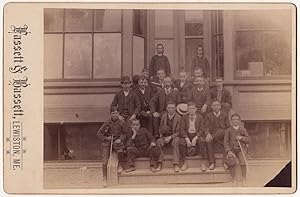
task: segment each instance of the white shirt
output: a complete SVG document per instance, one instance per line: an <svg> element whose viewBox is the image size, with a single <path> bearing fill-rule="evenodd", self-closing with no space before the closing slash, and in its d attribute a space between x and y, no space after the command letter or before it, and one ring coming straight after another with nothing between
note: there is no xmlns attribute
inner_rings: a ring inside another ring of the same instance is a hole
<svg viewBox="0 0 300 197"><path fill-rule="evenodd" d="M127 97L129 93L129 91L124 91L124 95Z"/></svg>
<svg viewBox="0 0 300 197"><path fill-rule="evenodd" d="M158 56L162 56L164 54L157 54Z"/></svg>
<svg viewBox="0 0 300 197"><path fill-rule="evenodd" d="M180 87L182 88L184 86L185 82L180 81Z"/></svg>
<svg viewBox="0 0 300 197"><path fill-rule="evenodd" d="M221 111L220 111L217 113L213 112L216 117L218 118L220 115Z"/></svg>
<svg viewBox="0 0 300 197"><path fill-rule="evenodd" d="M194 117L192 121L191 116L189 118L189 127L188 132L191 133L196 133L195 122L196 119L196 115L192 116Z"/></svg>
<svg viewBox="0 0 300 197"><path fill-rule="evenodd" d="M239 129L239 125L235 126L232 127L237 130Z"/></svg>
<svg viewBox="0 0 300 197"><path fill-rule="evenodd" d="M201 88L198 87L197 89L198 91L202 91L203 89L203 87Z"/></svg>
<svg viewBox="0 0 300 197"><path fill-rule="evenodd" d="M140 87L140 91L143 93L141 94L145 94L145 89L141 89Z"/></svg>
<svg viewBox="0 0 300 197"><path fill-rule="evenodd" d="M166 94L170 94L171 92L171 88L166 89L165 87L165 92Z"/></svg>
<svg viewBox="0 0 300 197"><path fill-rule="evenodd" d="M175 112L173 115L169 115L168 113L168 117L170 120L175 116Z"/></svg>

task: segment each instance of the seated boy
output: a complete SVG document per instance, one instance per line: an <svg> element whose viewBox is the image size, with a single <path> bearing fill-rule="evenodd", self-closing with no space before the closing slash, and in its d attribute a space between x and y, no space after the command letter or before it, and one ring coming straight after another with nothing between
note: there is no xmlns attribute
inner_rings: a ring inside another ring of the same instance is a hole
<svg viewBox="0 0 300 197"><path fill-rule="evenodd" d="M127 145L128 164L129 168L125 172L130 172L135 170L135 158L144 157L149 157L150 159L150 167L152 172L156 172L157 164L160 154L160 149L157 145L156 147L155 138L146 130L148 129L142 128L140 126L140 122L138 119L135 119L131 120L131 133L128 140Z"/></svg>
<svg viewBox="0 0 300 197"><path fill-rule="evenodd" d="M107 166L110 155L110 151L111 143L113 143L112 146L112 151L114 151L118 154L118 158L120 162L120 164L118 168L118 172L122 172L123 168L122 167L123 163L126 158L124 142L128 133L128 127L125 122L119 119L119 112L117 107L113 106L110 111L111 115L110 119L105 122L104 123L100 128L97 133L98 140L99 138L101 142L102 157L103 161L103 172L104 186L106 186L107 178Z"/></svg>
<svg viewBox="0 0 300 197"><path fill-rule="evenodd" d="M174 89L175 87L178 91L180 98L181 102L186 103L187 103L188 97L188 93L192 86L192 85L189 81L187 77L187 72L183 71L179 71L181 72L179 73L180 79L175 81L174 84Z"/></svg>
<svg viewBox="0 0 300 197"><path fill-rule="evenodd" d="M176 105L173 101L169 101L166 106L167 112L162 115L160 125L159 134L160 132L160 137L157 141L157 145L161 148L161 154L159 160L158 167L157 171L161 170L162 164L164 158L163 147L172 144L173 150L173 163L175 172L179 172L179 138L179 134L181 117L180 115L176 113Z"/></svg>
<svg viewBox="0 0 300 197"><path fill-rule="evenodd" d="M204 122L205 128L205 139L207 143L207 148L210 165L208 169L213 170L215 167L214 145L217 141L218 142L223 145L225 130L230 127L230 125L228 117L226 112L222 111L221 110L221 105L219 101L217 100L213 100L211 106L212 104L212 112L209 112L206 117ZM228 169L228 167L225 163L223 168Z"/></svg>
<svg viewBox="0 0 300 197"><path fill-rule="evenodd" d="M204 129L203 124L203 119L201 115L195 112L197 111L196 104L192 102L188 102L188 114L184 115L181 120L180 139L179 145L180 155L180 160L183 164L181 168L181 170L185 171L188 167L186 161L186 155L190 156L194 156L198 154L200 151L200 154L203 158L205 155L205 142L203 134ZM206 170L206 168L202 162L201 168L202 172Z"/></svg>
<svg viewBox="0 0 300 197"><path fill-rule="evenodd" d="M240 180L242 183L242 185L244 185L246 180L246 162L241 149L242 148L244 148L240 146L244 146L249 143L249 136L245 128L243 128L240 124L241 119L239 115L235 113L231 116L231 118L232 126L225 131L224 141L224 145L226 154L225 162L230 166L230 170L233 178L233 180L237 185ZM237 177L237 173L238 168L240 168L242 177Z"/></svg>
<svg viewBox="0 0 300 197"><path fill-rule="evenodd" d="M226 89L223 85L223 79L221 77L217 77L215 81L216 81L216 87L210 89L211 97L213 99L217 100L221 103L222 109L223 110L227 112L229 112L229 111L232 106L232 100L230 91Z"/></svg>

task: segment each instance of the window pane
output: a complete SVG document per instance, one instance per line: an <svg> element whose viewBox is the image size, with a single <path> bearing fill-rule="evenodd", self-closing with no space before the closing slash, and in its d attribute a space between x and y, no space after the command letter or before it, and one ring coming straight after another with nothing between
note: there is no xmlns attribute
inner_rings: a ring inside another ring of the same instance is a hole
<svg viewBox="0 0 300 197"><path fill-rule="evenodd" d="M121 75L121 34L119 33L103 33L99 34L95 34L94 37L94 78L119 78Z"/></svg>
<svg viewBox="0 0 300 197"><path fill-rule="evenodd" d="M199 11L190 10L192 11L185 11L185 35L188 36L202 36L203 34L203 11L199 10Z"/></svg>
<svg viewBox="0 0 300 197"><path fill-rule="evenodd" d="M287 75L291 74L291 45L289 37L284 33L286 32L265 32L264 35L264 54L265 74L269 76L274 75Z"/></svg>
<svg viewBox="0 0 300 197"><path fill-rule="evenodd" d="M84 9L66 9L65 12L65 31L68 32L92 32L92 10Z"/></svg>
<svg viewBox="0 0 300 197"><path fill-rule="evenodd" d="M192 61L196 56L197 45L198 46L203 46L203 39L199 38L200 39L192 39L188 38L190 39L185 39L186 51L186 60L185 58L186 64L186 71L188 71L191 75L192 73L191 67L192 65Z"/></svg>
<svg viewBox="0 0 300 197"><path fill-rule="evenodd" d="M133 32L134 34L143 35L145 34L145 30L144 29L146 16L145 15L145 11L143 10L133 10L134 12L133 11L134 16L133 25Z"/></svg>
<svg viewBox="0 0 300 197"><path fill-rule="evenodd" d="M90 34L66 34L65 37L65 44L64 71L64 77L67 78L91 78L92 76L92 35Z"/></svg>
<svg viewBox="0 0 300 197"><path fill-rule="evenodd" d="M236 73L238 77L249 76L262 76L263 74L263 37L262 32L254 31L256 32L237 32L237 40L236 45L237 43L238 67Z"/></svg>
<svg viewBox="0 0 300 197"><path fill-rule="evenodd" d="M158 43L159 43L163 44L164 48L164 55L167 56L170 64L171 70L171 75L174 75L176 69L174 63L174 41L172 40L155 40L155 48Z"/></svg>
<svg viewBox="0 0 300 197"><path fill-rule="evenodd" d="M44 31L47 32L62 32L63 30L63 9L44 9Z"/></svg>
<svg viewBox="0 0 300 197"><path fill-rule="evenodd" d="M218 28L217 33L222 33L223 31L223 11L217 11L217 17L218 15L217 20Z"/></svg>
<svg viewBox="0 0 300 197"><path fill-rule="evenodd" d="M107 10L101 9L97 9L99 10L95 10L95 21L94 28L96 32L121 32L121 10L113 10L105 9Z"/></svg>
<svg viewBox="0 0 300 197"><path fill-rule="evenodd" d="M216 76L219 76L224 77L224 47L223 34L216 36L216 58L217 56L216 63Z"/></svg>
<svg viewBox="0 0 300 197"><path fill-rule="evenodd" d="M173 37L174 27L174 20L173 11L171 10L155 10L155 37L160 38L169 38Z"/></svg>
<svg viewBox="0 0 300 197"><path fill-rule="evenodd" d="M58 146L58 131L59 127L55 125L44 125L44 160L47 161L53 160L57 160L59 159Z"/></svg>
<svg viewBox="0 0 300 197"><path fill-rule="evenodd" d="M140 75L142 68L144 68L144 38L142 38L138 36L133 36L133 75Z"/></svg>
<svg viewBox="0 0 300 197"><path fill-rule="evenodd" d="M61 34L44 34L44 78L47 79L55 79L62 78L62 65L63 59L62 61L63 49L63 35Z"/></svg>

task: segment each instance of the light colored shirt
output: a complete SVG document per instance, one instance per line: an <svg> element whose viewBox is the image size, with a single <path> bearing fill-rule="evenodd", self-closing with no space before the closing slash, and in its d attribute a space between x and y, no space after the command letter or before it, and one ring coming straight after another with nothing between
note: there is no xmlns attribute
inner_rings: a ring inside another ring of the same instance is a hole
<svg viewBox="0 0 300 197"><path fill-rule="evenodd" d="M204 88L203 87L201 88L198 87L197 89L198 91L202 91Z"/></svg>
<svg viewBox="0 0 300 197"><path fill-rule="evenodd" d="M185 82L180 81L180 87L182 88L184 86Z"/></svg>
<svg viewBox="0 0 300 197"><path fill-rule="evenodd" d="M145 89L141 89L140 87L140 91L143 93L141 94L145 94Z"/></svg>
<svg viewBox="0 0 300 197"><path fill-rule="evenodd" d="M239 125L235 126L232 127L237 130L239 129Z"/></svg>
<svg viewBox="0 0 300 197"><path fill-rule="evenodd" d="M175 112L173 115L169 115L168 113L168 117L170 120L175 116Z"/></svg>
<svg viewBox="0 0 300 197"><path fill-rule="evenodd" d="M166 94L170 94L171 92L171 88L166 89L165 87L165 92Z"/></svg>
<svg viewBox="0 0 300 197"><path fill-rule="evenodd" d="M195 123L196 117L196 115L192 116L190 116L189 119L189 127L188 132L191 133L196 133Z"/></svg>
<svg viewBox="0 0 300 197"><path fill-rule="evenodd" d="M129 91L124 91L124 95L127 97L129 93Z"/></svg>
<svg viewBox="0 0 300 197"><path fill-rule="evenodd" d="M218 118L220 115L221 111L220 111L217 113L213 112L216 117Z"/></svg>

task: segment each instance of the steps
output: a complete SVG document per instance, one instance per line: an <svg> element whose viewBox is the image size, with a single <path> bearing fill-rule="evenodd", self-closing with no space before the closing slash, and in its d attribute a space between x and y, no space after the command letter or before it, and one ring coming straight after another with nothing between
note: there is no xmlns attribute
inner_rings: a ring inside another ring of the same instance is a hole
<svg viewBox="0 0 300 197"><path fill-rule="evenodd" d="M207 159L200 158L200 156L190 157L187 158L188 167L189 167L186 171L174 172L172 160L172 155L165 155L163 166L163 169L159 172L154 173L150 171L148 158L138 158L136 161L136 171L131 172L129 173L123 172L118 175L118 183L122 185L127 184L180 184L211 183L222 183L231 181L231 176L229 170L224 170L223 165L223 154L215 154L216 160L216 168L213 170L206 169L208 170L204 172L201 172L200 167L201 163L208 165Z"/></svg>

